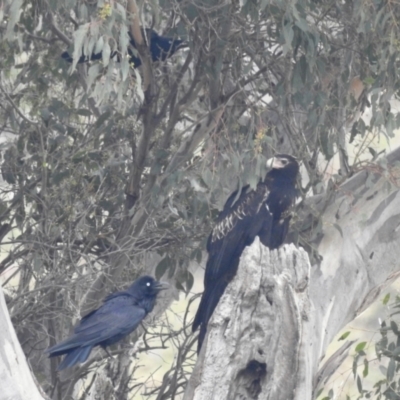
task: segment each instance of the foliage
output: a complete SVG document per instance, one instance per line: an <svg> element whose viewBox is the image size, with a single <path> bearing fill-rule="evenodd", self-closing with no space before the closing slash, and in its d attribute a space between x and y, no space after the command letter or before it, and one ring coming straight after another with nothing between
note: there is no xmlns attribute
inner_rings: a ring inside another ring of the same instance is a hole
<svg viewBox="0 0 400 400"><path fill-rule="evenodd" d="M248 183L254 187L264 172L265 159L276 151L291 153L303 160L310 182L306 190L323 191L325 179L317 161L320 153L328 160L338 153L342 175L333 176L334 184L375 158L378 152L370 143L370 134L391 136L400 121L389 102L399 94L398 64L398 4L385 1L334 2L309 0L224 2L163 0L138 4L141 15L132 21L126 7L137 6L134 1L103 1L61 0L40 1L6 0L0 8L0 98L1 153L0 222L1 255L0 270L9 293L9 306L21 341L42 384L62 398L83 372L59 380L42 356L43 349L70 331L71 323L107 293L145 271L175 281L178 288L189 292L194 282L190 262L200 262L210 224L231 190ZM184 38L188 45L165 63L151 64L144 46L137 49L144 62L139 70L130 66L127 58L129 35L140 21L160 33ZM79 55L102 51L102 59L82 65L64 63L59 54L67 48L77 61ZM348 159L349 141L358 144L355 160ZM372 115L369 121L358 118L366 107ZM299 231L310 230L310 225L300 226ZM319 219L311 228L323 226ZM312 232L308 240L318 238Z"/></svg>
<svg viewBox="0 0 400 400"><path fill-rule="evenodd" d="M352 375L357 388L358 393L357 399L398 400L400 397L400 390L398 374L400 367L400 334L397 317L399 313L400 303L400 297L396 296L390 304L390 292L382 300L382 304L388 307L389 313L388 319L381 321L378 333L380 337L370 343L363 341L357 343L354 347L354 352L352 366ZM338 394L335 394L331 388L326 396L318 397L322 392L322 388L316 396L322 400L327 400L337 398ZM344 340L349 336L350 332L346 332L339 340ZM340 394L340 398L344 398L344 394ZM351 399L347 393L346 398Z"/></svg>

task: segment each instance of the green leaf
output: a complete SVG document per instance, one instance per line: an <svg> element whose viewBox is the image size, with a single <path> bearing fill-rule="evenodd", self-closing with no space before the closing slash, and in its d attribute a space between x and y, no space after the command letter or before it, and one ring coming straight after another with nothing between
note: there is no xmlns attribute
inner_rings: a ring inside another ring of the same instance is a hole
<svg viewBox="0 0 400 400"><path fill-rule="evenodd" d="M334 153L333 143L329 134L329 132L327 129L323 129L320 133L320 138L321 148L326 159L329 160L333 157Z"/></svg>
<svg viewBox="0 0 400 400"><path fill-rule="evenodd" d="M368 360L366 359L364 359L364 364L363 375L364 379L368 374L369 366Z"/></svg>
<svg viewBox="0 0 400 400"><path fill-rule="evenodd" d="M179 281L176 281L175 284L176 288L180 291L185 292L185 289Z"/></svg>
<svg viewBox="0 0 400 400"><path fill-rule="evenodd" d="M119 40L119 46L122 52L121 56L124 58L127 58L127 51L129 44L129 36L128 29L127 25L123 24L120 29Z"/></svg>
<svg viewBox="0 0 400 400"><path fill-rule="evenodd" d="M308 32L309 31L309 27L306 20L302 18L299 18L295 23L295 25L299 28L304 32Z"/></svg>
<svg viewBox="0 0 400 400"><path fill-rule="evenodd" d="M339 224L335 223L333 223L333 226L337 229L343 239L343 233L342 229Z"/></svg>
<svg viewBox="0 0 400 400"><path fill-rule="evenodd" d="M77 109L77 114L82 116L89 117L92 115L91 111L87 109L79 109L78 111Z"/></svg>
<svg viewBox="0 0 400 400"><path fill-rule="evenodd" d="M122 80L124 81L128 78L129 74L130 66L128 57L124 57L121 62L121 68Z"/></svg>
<svg viewBox="0 0 400 400"><path fill-rule="evenodd" d="M292 79L292 85L293 89L297 91L301 89L304 85L307 66L305 60L304 56L302 56L295 65L294 67Z"/></svg>
<svg viewBox="0 0 400 400"><path fill-rule="evenodd" d="M213 181L213 176L211 172L208 168L204 168L201 176L203 181L208 188L211 188L213 185L214 179Z"/></svg>
<svg viewBox="0 0 400 400"><path fill-rule="evenodd" d="M52 182L57 185L59 185L62 181L70 176L70 171L68 170L64 170L60 171L55 171L52 175Z"/></svg>
<svg viewBox="0 0 400 400"><path fill-rule="evenodd" d="M110 111L107 111L100 115L95 124L95 128L97 128L99 127L110 117L111 113Z"/></svg>
<svg viewBox="0 0 400 400"><path fill-rule="evenodd" d="M90 88L94 82L97 77L99 76L100 70L101 67L100 67L99 63L95 63L89 67L87 80L87 84L88 88Z"/></svg>
<svg viewBox="0 0 400 400"><path fill-rule="evenodd" d="M15 173L14 174L14 169L10 166L6 164L3 164L1 170L2 176L5 181L10 184L15 184L17 181L16 177L17 177Z"/></svg>
<svg viewBox="0 0 400 400"><path fill-rule="evenodd" d="M375 83L375 79L371 76L367 76L369 77L364 78L363 82L367 85L373 85Z"/></svg>
<svg viewBox="0 0 400 400"><path fill-rule="evenodd" d="M361 342L356 346L355 350L358 354L359 353L364 350L365 347L367 342Z"/></svg>
<svg viewBox="0 0 400 400"><path fill-rule="evenodd" d="M391 358L388 365L387 370L387 378L389 382L393 380L394 374L395 374L396 364L395 360L392 358Z"/></svg>
<svg viewBox="0 0 400 400"><path fill-rule="evenodd" d="M194 282L194 278L193 274L189 271L187 271L186 288L186 293L189 293L193 286Z"/></svg>
<svg viewBox="0 0 400 400"><path fill-rule="evenodd" d="M350 331L346 331L348 332L343 333L338 340L339 341L344 340L349 336L351 332Z"/></svg>
<svg viewBox="0 0 400 400"><path fill-rule="evenodd" d="M270 0L261 0L260 4L259 8L260 6L260 11L263 11L267 5L269 1Z"/></svg>
<svg viewBox="0 0 400 400"><path fill-rule="evenodd" d="M400 354L400 346L396 347L392 352L392 356L394 357L398 357Z"/></svg>
<svg viewBox="0 0 400 400"><path fill-rule="evenodd" d="M102 59L104 66L106 66L108 65L110 61L111 49L109 44L107 40L104 44L102 52Z"/></svg>
<svg viewBox="0 0 400 400"><path fill-rule="evenodd" d="M80 19L85 20L87 19L89 14L87 6L84 4L80 4L79 8L77 9L79 10L78 14Z"/></svg>
<svg viewBox="0 0 400 400"><path fill-rule="evenodd" d="M294 33L293 28L291 23L284 25L283 30L283 34L285 42L283 46L283 54L286 55L286 54L292 47L292 42L294 37Z"/></svg>
<svg viewBox="0 0 400 400"><path fill-rule="evenodd" d="M352 365L352 370L354 378L356 378L357 374L357 363L359 358L358 354L356 357L354 357Z"/></svg>
<svg viewBox="0 0 400 400"><path fill-rule="evenodd" d="M90 27L90 23L87 23L82 25L73 33L74 41L74 45L73 58L72 69L75 69L77 63L82 54L82 49L84 40Z"/></svg>
<svg viewBox="0 0 400 400"><path fill-rule="evenodd" d="M51 118L52 117L52 113L50 111L47 107L40 109L40 115L44 122L48 122Z"/></svg>
<svg viewBox="0 0 400 400"><path fill-rule="evenodd" d="M359 376L357 376L357 388L360 394L361 392L362 394L362 384L361 380Z"/></svg>
<svg viewBox="0 0 400 400"><path fill-rule="evenodd" d="M9 16L7 25L6 36L9 41L15 40L14 39L14 28L15 26L18 22L20 18L21 13L20 10L22 6L23 2L22 0L12 0L11 3L8 14ZM3 4L1 8L5 7L3 6Z"/></svg>
<svg viewBox="0 0 400 400"><path fill-rule="evenodd" d="M393 390L390 386L388 389L383 392L383 394L387 400L400 400L400 396L395 392Z"/></svg>
<svg viewBox="0 0 400 400"><path fill-rule="evenodd" d="M94 54L98 54L98 53L102 52L104 45L104 40L103 36L100 36L97 41L94 48Z"/></svg>
<svg viewBox="0 0 400 400"><path fill-rule="evenodd" d="M390 326L393 332L397 335L399 335L399 332L397 324L393 321L391 321Z"/></svg>
<svg viewBox="0 0 400 400"><path fill-rule="evenodd" d="M197 248L193 250L190 256L191 260L196 259L197 262L200 263L201 263L202 257L202 251L198 248Z"/></svg>
<svg viewBox="0 0 400 400"><path fill-rule="evenodd" d="M373 160L375 160L377 156L377 154L378 154L376 150L371 147L368 147L368 149L373 158Z"/></svg>
<svg viewBox="0 0 400 400"><path fill-rule="evenodd" d="M172 260L167 256L163 258L158 264L155 271L155 276L157 280L158 280L163 277L167 270L171 267L172 263Z"/></svg>
<svg viewBox="0 0 400 400"><path fill-rule="evenodd" d="M1 200L0 201L0 215L2 215L7 209L7 204ZM3 224L1 225L0 226L0 231L5 225L7 224Z"/></svg>

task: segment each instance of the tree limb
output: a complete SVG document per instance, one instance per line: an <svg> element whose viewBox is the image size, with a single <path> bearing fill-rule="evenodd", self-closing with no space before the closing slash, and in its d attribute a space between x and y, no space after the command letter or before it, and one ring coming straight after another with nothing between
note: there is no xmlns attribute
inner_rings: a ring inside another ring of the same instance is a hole
<svg viewBox="0 0 400 400"><path fill-rule="evenodd" d="M37 400L42 400L47 399L46 395L42 393L40 387L37 385L28 365L24 354L20 345L10 318L7 308L2 288L0 287L0 368L1 385L0 400L24 400L28 399Z"/></svg>
<svg viewBox="0 0 400 400"><path fill-rule="evenodd" d="M307 254L291 245L272 252L260 245L258 239L243 252L237 275L227 288L208 326L209 335L203 346L192 377L186 390L185 399L265 399L282 400L311 399L320 378L333 373L340 364L347 347L338 355L330 358L318 373L319 362L333 338L337 333L375 300L381 291L399 276L400 241L400 190L397 182L400 172L395 163L400 157L400 148L387 157L387 170L373 165L370 171L364 170L339 187L330 203L322 202L316 203L327 207L322 216L322 229L317 246L320 257L319 261L310 269Z"/></svg>

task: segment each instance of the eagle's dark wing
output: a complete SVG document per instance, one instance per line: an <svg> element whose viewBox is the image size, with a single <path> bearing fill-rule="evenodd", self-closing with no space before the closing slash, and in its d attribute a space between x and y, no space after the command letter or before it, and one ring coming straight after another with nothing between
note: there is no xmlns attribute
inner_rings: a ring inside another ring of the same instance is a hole
<svg viewBox="0 0 400 400"><path fill-rule="evenodd" d="M271 249L277 249L284 243L289 229L290 222L292 215L292 209L295 203L297 195L297 191L294 186L286 184L278 186L278 188L274 188L270 193L267 202L269 209L273 216L272 226L265 231L262 228L259 234L261 243Z"/></svg>
<svg viewBox="0 0 400 400"><path fill-rule="evenodd" d="M244 248L252 243L260 231L268 232L272 224L272 216L266 205L269 191L265 183L260 183L254 191L247 192L247 187L243 188L238 200L232 205L237 193L232 194L226 203L224 209L217 219L216 224L208 239L207 248L209 256L206 266L204 282L204 292L196 315L193 324L193 332L201 324L201 329L199 337L199 349L206 333L207 324L226 287L235 275L238 267L240 257Z"/></svg>
<svg viewBox="0 0 400 400"><path fill-rule="evenodd" d="M286 213L294 203L296 196L296 181L299 171L299 165L295 157L285 154L278 154L267 161L266 166L270 169L263 182L258 185L256 190L247 192L245 187L241 192L239 197L235 192L227 201L208 240L207 247L209 255L206 267L204 283L205 290L193 323L193 331L201 324L198 342L198 352L201 347L207 328L207 324L216 306L226 287L237 272L240 257L244 248L252 243L257 234L263 244L270 248L278 248L283 242L287 234L290 218ZM234 203L236 197L240 198Z"/></svg>
<svg viewBox="0 0 400 400"><path fill-rule="evenodd" d="M268 239L265 239L264 235L260 235L260 242L271 249L276 249L280 247L284 243L289 230L290 222L292 217L291 213L286 213L281 218L276 220L274 219L272 223L272 227L268 235Z"/></svg>

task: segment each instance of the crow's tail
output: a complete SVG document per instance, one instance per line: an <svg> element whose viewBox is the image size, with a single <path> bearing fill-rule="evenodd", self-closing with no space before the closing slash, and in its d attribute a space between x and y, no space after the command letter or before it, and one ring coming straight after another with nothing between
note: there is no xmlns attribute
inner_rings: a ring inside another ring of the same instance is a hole
<svg viewBox="0 0 400 400"><path fill-rule="evenodd" d="M86 361L93 347L94 346L86 346L84 347L78 347L73 349L69 352L68 353L58 367L57 370L62 370L66 368L72 367L78 363L82 363Z"/></svg>

